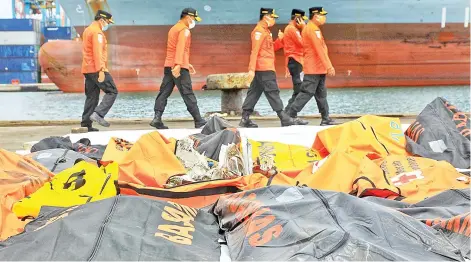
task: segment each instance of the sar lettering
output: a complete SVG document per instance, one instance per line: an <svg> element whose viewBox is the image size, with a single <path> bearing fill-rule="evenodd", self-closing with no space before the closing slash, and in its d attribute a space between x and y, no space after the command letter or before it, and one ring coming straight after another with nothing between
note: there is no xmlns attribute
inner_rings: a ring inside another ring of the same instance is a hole
<svg viewBox="0 0 471 262"><path fill-rule="evenodd" d="M249 238L249 244L252 246L259 246L264 245L271 241L272 239L277 238L278 238L283 230L283 227L280 225L275 225L264 231L262 235L259 234L261 233L257 233L253 235Z"/></svg>
<svg viewBox="0 0 471 262"><path fill-rule="evenodd" d="M252 214L260 207L257 203L258 202L252 202L256 199L256 195L252 193L248 196L244 200L239 206L237 209L236 214L236 218L238 221L242 221L244 219L248 217Z"/></svg>
<svg viewBox="0 0 471 262"><path fill-rule="evenodd" d="M469 121L468 117L464 112L458 111L458 109L454 106L446 102L445 105L453 114L452 119L454 122L459 132L464 136L469 139L471 134L471 132L469 128L468 127L468 121Z"/></svg>
<svg viewBox="0 0 471 262"><path fill-rule="evenodd" d="M249 244L252 246L257 246L264 245L279 237L283 230L283 227L277 223L275 216L271 212L270 208L264 207L262 203L256 199L256 195L252 193L247 196L243 193L234 194L226 198L227 202L226 205L230 213L234 213L237 222L243 222L239 225L244 227L244 232Z"/></svg>

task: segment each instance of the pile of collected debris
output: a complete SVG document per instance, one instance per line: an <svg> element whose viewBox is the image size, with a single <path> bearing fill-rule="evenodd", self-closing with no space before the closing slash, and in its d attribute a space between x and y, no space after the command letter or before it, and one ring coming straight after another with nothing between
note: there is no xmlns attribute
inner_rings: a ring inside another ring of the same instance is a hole
<svg viewBox="0 0 471 262"><path fill-rule="evenodd" d="M34 145L27 156L0 149L0 257L6 260L259 260L269 261L282 260L453 260L462 261L470 259L470 122L467 115L441 97L428 104L404 133L399 119L367 115L346 123L319 130L311 147L272 141L251 140L219 116L213 116L201 131L181 139L167 137L156 131L149 132L132 142L123 137L112 137L106 145L92 144L87 137L74 142L68 136L45 138Z"/></svg>

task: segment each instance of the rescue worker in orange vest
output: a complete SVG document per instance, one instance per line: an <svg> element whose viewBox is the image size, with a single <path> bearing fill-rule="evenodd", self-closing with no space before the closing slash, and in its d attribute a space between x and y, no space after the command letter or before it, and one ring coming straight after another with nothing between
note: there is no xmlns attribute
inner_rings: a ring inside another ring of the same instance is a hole
<svg viewBox="0 0 471 262"><path fill-rule="evenodd" d="M85 89L86 99L83 112L81 126L88 128L88 131L98 131L98 129L92 127L92 120L105 127L111 126L104 118L115 102L118 92L116 86L112 77L108 71L107 64L107 41L104 32L108 29L110 24L114 24L111 14L99 9L91 25L84 30L83 35L83 47L82 51L83 57L81 72L85 75ZM99 100L100 90L104 90L105 94L100 104L98 106Z"/></svg>
<svg viewBox="0 0 471 262"><path fill-rule="evenodd" d="M278 16L272 8L260 8L260 20L254 29L251 34L252 48L249 65L248 80L247 84L250 84L247 95L242 107L242 118L239 124L242 127L255 128L259 126L251 121L249 117L253 113L254 108L260 97L264 92L272 108L277 114L281 121L281 126L289 126L294 124L294 120L283 111L283 103L280 97L280 92L276 81L275 64L275 51L282 47L283 32L279 31L278 38L275 42L269 29L276 23Z"/></svg>
<svg viewBox="0 0 471 262"><path fill-rule="evenodd" d="M171 28L168 34L167 50L167 54L164 67L164 76L158 96L156 97L154 109L155 115L150 125L158 129L169 129L162 123L162 115L166 106L168 98L172 92L175 85L176 85L186 105L188 111L193 117L195 124L195 128L202 128L207 122L201 117L199 108L197 104L197 100L192 89L192 84L190 74L190 70L194 73L194 69L189 60L190 55L191 35L190 30L195 27L196 21L200 22L201 20L196 10L192 8L185 8L181 13L179 22Z"/></svg>
<svg viewBox="0 0 471 262"><path fill-rule="evenodd" d="M299 94L302 82L303 65L303 42L302 38L301 33L305 26L306 25L305 20L309 19L305 15L305 11L298 9L293 9L291 13L291 21L286 27L284 31L283 45L286 62L289 73L291 75L293 86L293 95L289 100L284 112L288 112L297 95ZM298 118L297 119L297 114L293 116L297 125L307 125L308 122Z"/></svg>
<svg viewBox="0 0 471 262"><path fill-rule="evenodd" d="M287 113L292 117L296 116L310 100L314 96L316 100L319 111L322 117L321 126L338 124L329 117L329 109L327 99L327 92L325 82L327 73L330 76L335 76L335 70L328 56L328 49L326 45L321 31L319 27L325 24L327 12L321 7L313 7L309 9L310 16L310 20L302 32L304 51L304 75L300 93L297 95L295 100L292 104Z"/></svg>

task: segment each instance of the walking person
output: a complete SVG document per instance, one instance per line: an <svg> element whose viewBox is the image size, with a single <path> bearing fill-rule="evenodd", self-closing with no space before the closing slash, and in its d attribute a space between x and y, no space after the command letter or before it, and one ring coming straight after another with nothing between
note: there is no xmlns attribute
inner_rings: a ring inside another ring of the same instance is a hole
<svg viewBox="0 0 471 262"><path fill-rule="evenodd" d="M239 124L242 127L254 128L259 127L249 117L253 112L255 106L264 92L272 108L277 114L280 119L282 126L289 126L294 124L294 120L283 111L283 103L280 97L280 93L276 79L275 66L275 51L282 47L283 32L279 31L278 37L277 41L273 41L272 34L269 29L275 25L278 16L272 8L260 8L260 20L254 29L251 34L252 48L250 59L248 77L248 84L250 84L247 95L242 107L242 118Z"/></svg>
<svg viewBox="0 0 471 262"><path fill-rule="evenodd" d="M328 55L328 49L321 31L319 27L326 23L326 17L327 13L323 7L313 7L309 9L310 16L310 20L302 32L304 51L304 77L300 92L287 112L291 117L295 117L304 107L314 95L320 113L322 117L321 126L338 124L329 117L329 108L327 100L327 92L325 83L326 75L335 76L335 70Z"/></svg>
<svg viewBox="0 0 471 262"><path fill-rule="evenodd" d="M94 20L83 32L83 47L82 51L83 57L81 72L85 75L85 89L86 99L83 112L81 126L87 127L89 132L100 130L92 127L92 121L96 122L102 126L109 127L110 125L104 118L112 107L117 97L118 91L111 75L108 71L107 64L107 40L104 33L109 27L109 25L114 23L111 13L99 9ZM105 94L100 104L99 103L100 90L104 90Z"/></svg>
<svg viewBox="0 0 471 262"><path fill-rule="evenodd" d="M303 41L301 33L306 24L305 20L309 19L305 15L305 11L298 9L293 9L291 13L291 22L285 27L284 32L283 42L284 54L286 59L285 63L287 64L287 72L286 77L288 74L291 76L293 85L293 93L284 111L288 112L296 97L299 93L301 88L303 68ZM307 125L308 122L298 118L296 113L293 116L297 125Z"/></svg>
<svg viewBox="0 0 471 262"><path fill-rule="evenodd" d="M196 10L192 8L185 8L181 13L180 19L170 30L168 34L167 49L167 54L164 67L164 77L160 87L160 91L156 98L154 109L155 116L150 125L158 129L169 129L162 123L162 115L165 110L168 98L176 85L186 105L188 112L192 115L195 124L195 128L202 128L207 122L201 117L199 108L197 104L197 100L193 92L191 79L190 70L195 71L189 61L190 56L191 34L190 30L195 27L196 21L200 22L201 20Z"/></svg>

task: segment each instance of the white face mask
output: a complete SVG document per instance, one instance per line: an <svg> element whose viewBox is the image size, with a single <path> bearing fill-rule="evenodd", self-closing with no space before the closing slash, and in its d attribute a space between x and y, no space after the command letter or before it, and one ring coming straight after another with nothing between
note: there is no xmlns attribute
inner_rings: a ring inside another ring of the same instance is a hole
<svg viewBox="0 0 471 262"><path fill-rule="evenodd" d="M274 18L273 20L269 18L265 18L266 23L267 21L268 27L272 27L274 24Z"/></svg>
<svg viewBox="0 0 471 262"><path fill-rule="evenodd" d="M325 18L323 21L320 16L315 17L318 19L316 19L319 24L323 25L325 22Z"/></svg>
<svg viewBox="0 0 471 262"><path fill-rule="evenodd" d="M195 20L191 19L190 18L189 29L193 29L196 25L196 24Z"/></svg>
<svg viewBox="0 0 471 262"><path fill-rule="evenodd" d="M102 30L105 31L107 31L109 28L109 24L106 22L104 22Z"/></svg>

